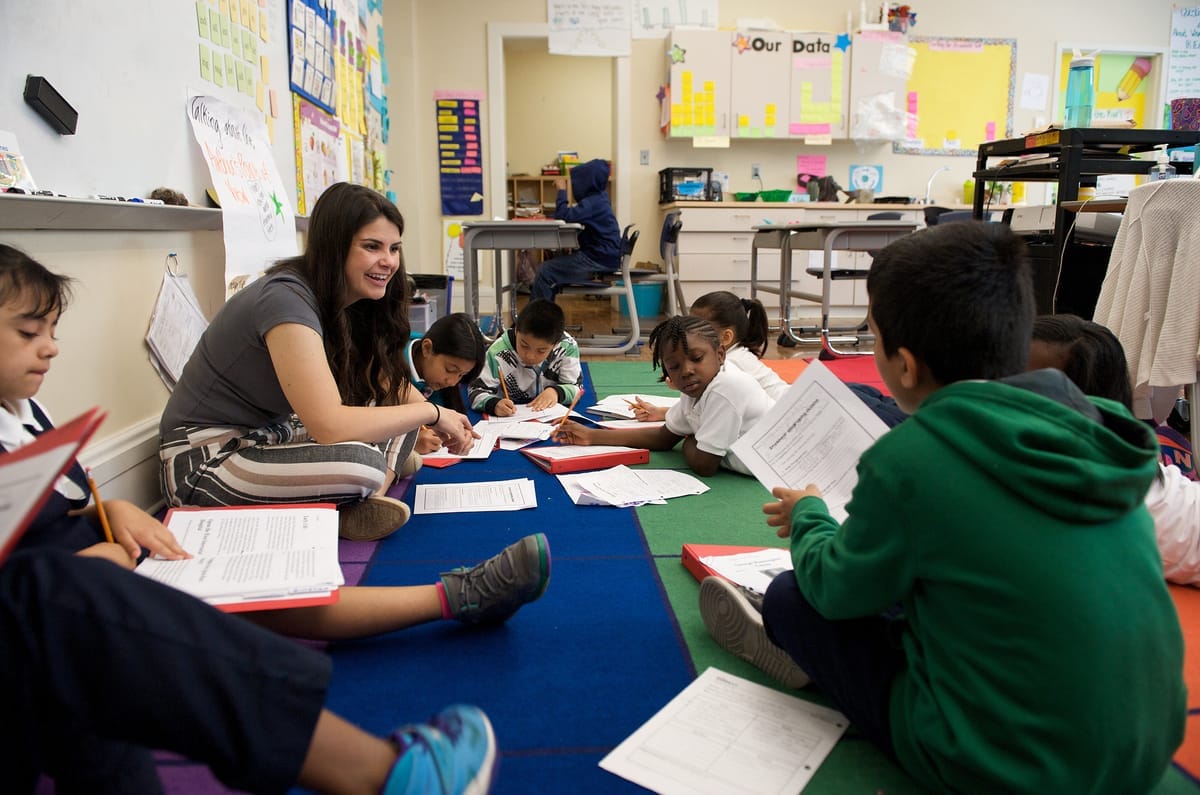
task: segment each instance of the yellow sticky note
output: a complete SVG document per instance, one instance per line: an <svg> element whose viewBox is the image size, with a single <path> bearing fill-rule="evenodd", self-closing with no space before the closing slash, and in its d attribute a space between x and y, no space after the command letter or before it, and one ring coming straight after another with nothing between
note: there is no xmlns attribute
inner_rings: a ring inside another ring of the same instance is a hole
<svg viewBox="0 0 1200 795"><path fill-rule="evenodd" d="M198 32L201 39L209 39L209 27L208 8L206 0L197 0L196 5L196 12L198 27Z"/></svg>
<svg viewBox="0 0 1200 795"><path fill-rule="evenodd" d="M218 5L220 14L224 16L228 16L229 12L229 0L218 0Z"/></svg>
<svg viewBox="0 0 1200 795"><path fill-rule="evenodd" d="M212 54L210 49L202 43L199 47L200 71L200 76L205 80L212 81Z"/></svg>
<svg viewBox="0 0 1200 795"><path fill-rule="evenodd" d="M243 26L248 26L251 10L249 2L242 2L240 9L240 21Z"/></svg>
<svg viewBox="0 0 1200 795"><path fill-rule="evenodd" d="M255 81L256 105L261 113L265 107L265 94L263 81Z"/></svg>
<svg viewBox="0 0 1200 795"><path fill-rule="evenodd" d="M268 31L267 16L265 11L260 10L258 13L259 20L258 31L261 41L268 42Z"/></svg>
<svg viewBox="0 0 1200 795"><path fill-rule="evenodd" d="M278 110L277 93L276 89L272 88L269 91L270 118L274 118L278 116Z"/></svg>
<svg viewBox="0 0 1200 795"><path fill-rule="evenodd" d="M240 4L239 0L228 0L227 15L231 20L240 18Z"/></svg>
<svg viewBox="0 0 1200 795"><path fill-rule="evenodd" d="M259 14L257 9L250 9L248 16L248 21L247 25L253 33L257 34L259 22Z"/></svg>
<svg viewBox="0 0 1200 795"><path fill-rule="evenodd" d="M265 119L267 128L269 142L273 144L275 133L274 117L268 117Z"/></svg>
<svg viewBox="0 0 1200 795"><path fill-rule="evenodd" d="M269 59L267 55L260 55L260 62L261 80L266 83L270 83L270 76Z"/></svg>
<svg viewBox="0 0 1200 795"><path fill-rule="evenodd" d="M739 115L737 118L737 123L740 128L744 128L750 126L750 118L746 115Z"/></svg>

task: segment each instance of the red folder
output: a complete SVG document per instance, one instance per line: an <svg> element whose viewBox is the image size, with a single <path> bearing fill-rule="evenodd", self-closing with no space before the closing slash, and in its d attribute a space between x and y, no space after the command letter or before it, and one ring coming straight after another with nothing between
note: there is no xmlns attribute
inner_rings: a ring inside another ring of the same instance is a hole
<svg viewBox="0 0 1200 795"><path fill-rule="evenodd" d="M521 448L521 452L542 469L552 474L561 474L614 467L614 466L643 464L649 462L649 449L634 449L616 452L607 452L561 459L548 457L542 454L543 450L552 448L534 447Z"/></svg>
<svg viewBox="0 0 1200 795"><path fill-rule="evenodd" d="M681 562L699 582L709 576L721 576L702 562L701 558L723 555L731 555L755 552L768 548L763 546L748 546L697 544L684 544L682 548Z"/></svg>
<svg viewBox="0 0 1200 795"><path fill-rule="evenodd" d="M41 434L32 442L14 451L0 454L0 534L0 563L4 560L49 497L57 480L72 466L78 453L102 422L106 414L98 408L93 408L68 423Z"/></svg>

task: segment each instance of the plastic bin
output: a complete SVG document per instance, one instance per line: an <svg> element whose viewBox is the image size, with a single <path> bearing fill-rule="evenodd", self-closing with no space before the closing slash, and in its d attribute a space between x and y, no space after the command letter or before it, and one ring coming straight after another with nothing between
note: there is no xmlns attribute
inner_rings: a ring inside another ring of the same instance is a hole
<svg viewBox="0 0 1200 795"><path fill-rule="evenodd" d="M643 284L634 283L633 288L635 307L638 318L657 318L661 313L663 295L662 290L663 284L658 282L652 282ZM627 297L622 295L617 299L621 316L630 317ZM618 280L614 285L624 287L623 281Z"/></svg>
<svg viewBox="0 0 1200 795"><path fill-rule="evenodd" d="M408 312L410 332L423 335L439 316L437 311L438 299L431 295L429 301L420 303L410 303Z"/></svg>
<svg viewBox="0 0 1200 795"><path fill-rule="evenodd" d="M427 293L437 307L432 319L436 319L451 312L451 302L454 277L450 275L436 274L409 273L417 290ZM410 324L413 322L410 316ZM414 325L413 330L417 330Z"/></svg>

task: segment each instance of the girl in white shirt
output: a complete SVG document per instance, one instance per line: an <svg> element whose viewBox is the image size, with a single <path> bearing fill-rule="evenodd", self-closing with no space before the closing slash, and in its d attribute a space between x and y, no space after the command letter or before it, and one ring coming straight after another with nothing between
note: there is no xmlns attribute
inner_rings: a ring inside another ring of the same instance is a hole
<svg viewBox="0 0 1200 795"><path fill-rule="evenodd" d="M736 368L722 367L725 357L715 326L697 317L674 316L659 324L650 335L653 367L662 367L663 374L682 394L679 402L667 410L663 426L625 429L594 429L567 421L555 435L556 441L580 445L624 445L655 450L671 450L682 441L682 451L688 467L698 475L710 476L723 467L746 475L751 473L729 448L765 414L773 402L751 377Z"/></svg>
<svg viewBox="0 0 1200 795"><path fill-rule="evenodd" d="M754 378L772 401L778 400L789 386L776 372L761 362L768 345L768 319L762 303L756 299L744 299L729 291L714 291L701 296L691 306L690 315L710 322L716 327L720 343L725 353L725 368L741 370ZM666 409L638 400L633 408L636 419L647 422L664 420Z"/></svg>

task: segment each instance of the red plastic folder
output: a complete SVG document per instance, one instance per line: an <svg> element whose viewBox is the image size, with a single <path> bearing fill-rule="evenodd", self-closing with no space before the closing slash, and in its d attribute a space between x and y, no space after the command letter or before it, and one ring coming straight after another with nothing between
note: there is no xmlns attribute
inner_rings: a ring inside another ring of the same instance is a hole
<svg viewBox="0 0 1200 795"><path fill-rule="evenodd" d="M98 408L93 408L69 422L37 436L36 440L12 452L0 454L0 564L5 559L49 497L57 480L72 466L78 453L102 422L106 414Z"/></svg>
<svg viewBox="0 0 1200 795"><path fill-rule="evenodd" d="M564 457L555 455L555 451L562 451L565 446L524 447L520 451L542 469L552 474L561 474L614 467L621 465L630 465L643 464L649 462L649 449L633 448L618 451L607 451L590 454L574 454Z"/></svg>
<svg viewBox="0 0 1200 795"><path fill-rule="evenodd" d="M745 546L701 544L684 544L682 548L681 562L698 581L702 581L709 576L721 576L702 562L702 558L724 555L734 555L755 552L768 548L764 546Z"/></svg>

